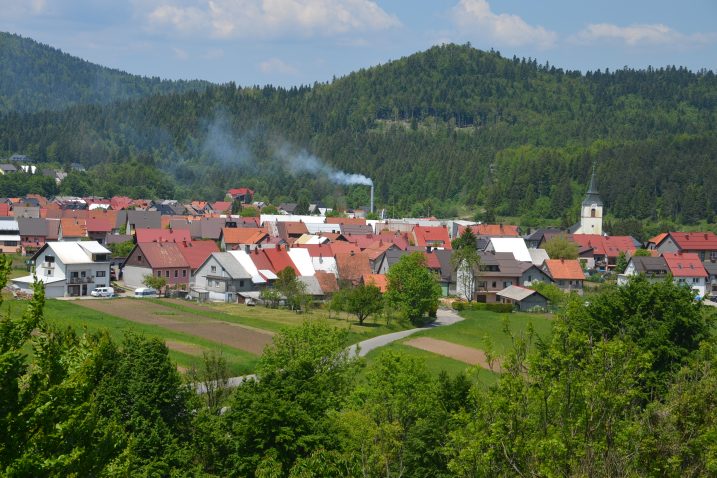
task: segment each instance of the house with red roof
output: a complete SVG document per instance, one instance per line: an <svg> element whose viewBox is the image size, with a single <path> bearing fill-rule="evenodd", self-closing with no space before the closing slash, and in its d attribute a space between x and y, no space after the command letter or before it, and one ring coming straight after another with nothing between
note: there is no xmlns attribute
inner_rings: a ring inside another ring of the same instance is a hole
<svg viewBox="0 0 717 478"><path fill-rule="evenodd" d="M655 248L662 253L671 253L675 252L692 253L697 254L702 261L707 260L717 260L717 235L711 232L669 232L656 244Z"/></svg>
<svg viewBox="0 0 717 478"><path fill-rule="evenodd" d="M178 244L173 242L144 242L136 244L132 251L122 265L124 284L131 288L144 287L144 278L148 275L164 278L170 288L177 288L188 291L191 278L191 266L182 253Z"/></svg>
<svg viewBox="0 0 717 478"><path fill-rule="evenodd" d="M704 297L706 293L708 274L699 256L695 253L671 252L669 253L664 253L663 257L666 262L675 283L687 286L694 290L699 297Z"/></svg>
<svg viewBox="0 0 717 478"><path fill-rule="evenodd" d="M191 269L192 274L203 264L212 253L219 252L219 248L215 242L210 240L200 240L196 241L190 241L177 243L178 249Z"/></svg>
<svg viewBox="0 0 717 478"><path fill-rule="evenodd" d="M583 289L583 283L585 278L585 274L579 261L575 259L547 259L543 265L543 269L553 281L561 290L568 292L576 292L582 295Z"/></svg>
<svg viewBox="0 0 717 478"><path fill-rule="evenodd" d="M58 240L67 242L68 241L72 242L76 241L80 241L88 238L86 222L86 219L68 218L62 218L60 221L59 235Z"/></svg>
<svg viewBox="0 0 717 478"><path fill-rule="evenodd" d="M636 240L630 236L606 236L594 234L574 234L568 237L574 242L577 243L581 252L580 257L587 259L587 267L590 269L594 268L602 271L614 269L618 258L621 253L631 255L639 246ZM590 260L590 251L591 249L592 260Z"/></svg>
<svg viewBox="0 0 717 478"><path fill-rule="evenodd" d="M234 201L239 201L244 204L249 204L253 202L254 191L251 189L242 187L240 188L234 188L228 190L227 195Z"/></svg>
<svg viewBox="0 0 717 478"><path fill-rule="evenodd" d="M371 285L379 288L382 294L383 293L387 292L388 283L385 275L381 274L367 274L362 277L362 283L365 285Z"/></svg>
<svg viewBox="0 0 717 478"><path fill-rule="evenodd" d="M267 243L269 239L268 233L262 228L239 227L229 228L224 227L222 230L220 237L221 248L225 251L236 250L242 249L248 252Z"/></svg>
<svg viewBox="0 0 717 478"><path fill-rule="evenodd" d="M428 251L435 249L442 250L452 250L448 229L443 226L413 226L412 235L414 245Z"/></svg>
<svg viewBox="0 0 717 478"><path fill-rule="evenodd" d="M115 226L115 217L88 217L86 220L86 225L87 233L90 239L95 240L99 243L104 245L107 234L111 234Z"/></svg>
<svg viewBox="0 0 717 478"><path fill-rule="evenodd" d="M363 276L372 273L367 254L361 253L352 253L336 253L336 261L338 273L338 277L340 281L354 285L359 284Z"/></svg>
<svg viewBox="0 0 717 478"><path fill-rule="evenodd" d="M117 211L127 209L132 205L134 199L124 196L115 196L110 199L110 209Z"/></svg>
<svg viewBox="0 0 717 478"><path fill-rule="evenodd" d="M222 214L229 214L231 211L232 203L228 201L218 201L211 204L211 208L215 213Z"/></svg>

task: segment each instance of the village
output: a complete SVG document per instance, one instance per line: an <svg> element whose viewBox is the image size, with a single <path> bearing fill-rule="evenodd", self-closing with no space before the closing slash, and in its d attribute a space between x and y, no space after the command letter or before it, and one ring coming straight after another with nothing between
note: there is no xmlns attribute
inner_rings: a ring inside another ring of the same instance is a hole
<svg viewBox="0 0 717 478"><path fill-rule="evenodd" d="M517 310L547 311L549 300L531 286L537 282L553 284L563 291L582 294L591 279L611 278L621 285L632 275L645 274L652 282L671 276L675 282L689 286L702 299L717 293L717 236L713 233L666 231L643 244L629 236L603 235L604 210L593 174L581 208L581 218L570 230L538 229L523 235L517 226L431 218L366 219L366 210L352 210L340 216L316 204L309 205L313 215L294 215L296 204L280 204L273 214L261 214L264 204L253 201L254 191L248 188L229 189L225 201L182 204L173 200L156 201L124 197L102 198L57 197L50 199L35 195L0 200L0 250L7 254L19 254L26 258L27 275L12 278L10 288L17 294L31 294L35 278L43 283L47 298L66 297L163 294L204 301L256 304L263 301L262 290L271 289L282 270L291 269L312 301L324 301L341 288L371 283L386 292L386 272L404 256L416 252L425 256L425 264L439 281L443 296L465 301L512 304ZM479 260L469 268L458 266L453 259L452 241L468 231L475 240ZM578 250L575 258L551 257L544 246L556 238L565 240ZM160 290L148 288L148 277L157 278ZM239 209L246 214L231 214Z"/></svg>

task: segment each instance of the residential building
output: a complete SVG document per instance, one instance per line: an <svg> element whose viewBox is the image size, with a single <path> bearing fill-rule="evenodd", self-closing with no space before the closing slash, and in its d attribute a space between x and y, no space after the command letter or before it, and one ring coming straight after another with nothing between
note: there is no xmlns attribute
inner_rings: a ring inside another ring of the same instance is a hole
<svg viewBox="0 0 717 478"><path fill-rule="evenodd" d="M268 284L268 280L260 274L244 251L232 251L228 252L214 252L197 268L192 289L192 296L202 296L207 300L229 302L235 302L239 300L239 294L259 290Z"/></svg>
<svg viewBox="0 0 717 478"><path fill-rule="evenodd" d="M697 254L702 261L709 260L717 260L717 235L711 232L669 232L661 238L660 242L653 247L661 253L672 253L676 252L691 253Z"/></svg>
<svg viewBox="0 0 717 478"><path fill-rule="evenodd" d="M442 250L448 250L452 249L448 229L444 226L414 226L412 232L412 238L415 246L430 252L430 251L435 249Z"/></svg>
<svg viewBox="0 0 717 478"><path fill-rule="evenodd" d="M631 255L640 246L639 242L630 236L607 236L592 234L574 234L569 238L579 246L580 258L586 259L589 269L596 269L599 271L608 271L614 269L620 254Z"/></svg>
<svg viewBox="0 0 717 478"><path fill-rule="evenodd" d="M619 275L617 281L618 285L623 285L627 283L630 278L637 275L643 275L651 282L655 282L665 280L670 272L668 265L664 257L658 256L657 257L633 256L629 260L625 271Z"/></svg>
<svg viewBox="0 0 717 478"><path fill-rule="evenodd" d="M110 251L95 241L83 241L81 242L47 242L37 251L31 259L35 266L35 274L11 280L15 285L25 292L32 293L34 278L44 283L46 297L51 298L69 296L87 296L94 288L110 286Z"/></svg>
<svg viewBox="0 0 717 478"><path fill-rule="evenodd" d="M518 285L522 276L523 268L520 262L516 260L513 254L509 252L479 252L480 260L478 267L478 271L474 271L475 277L475 298L476 302L494 303L498 301L497 296L498 292L512 285ZM460 289L462 285L461 277L457 277L457 288ZM461 295L464 296L469 291L462 291Z"/></svg>
<svg viewBox="0 0 717 478"><path fill-rule="evenodd" d="M689 286L700 297L704 297L707 291L707 284L708 274L698 254L694 253L688 253L676 252L674 253L664 253L663 256L675 283Z"/></svg>
<svg viewBox="0 0 717 478"><path fill-rule="evenodd" d="M46 219L34 218L18 218L19 232L21 240L21 245L23 253L34 252L40 248L46 243L48 235L48 222Z"/></svg>
<svg viewBox="0 0 717 478"><path fill-rule="evenodd" d="M21 239L18 221L13 218L5 217L0 219L0 252L5 253L16 253L21 247Z"/></svg>
<svg viewBox="0 0 717 478"><path fill-rule="evenodd" d="M583 269L579 261L575 259L551 259L545 261L543 269L556 285L562 290L566 292L576 292L582 295L583 289L583 284L585 277Z"/></svg>
<svg viewBox="0 0 717 478"><path fill-rule="evenodd" d="M180 251L179 246L175 243L157 242L137 243L122 265L124 283L131 288L144 287L145 276L152 275L166 279L168 287L188 290L191 278L191 267Z"/></svg>

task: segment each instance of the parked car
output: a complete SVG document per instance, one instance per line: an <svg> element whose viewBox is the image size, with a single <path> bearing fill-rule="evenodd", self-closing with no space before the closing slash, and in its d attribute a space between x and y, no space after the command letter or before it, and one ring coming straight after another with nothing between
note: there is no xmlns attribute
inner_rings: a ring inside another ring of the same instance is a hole
<svg viewBox="0 0 717 478"><path fill-rule="evenodd" d="M94 297L113 297L115 292L113 288L111 287L97 287L90 292L90 295Z"/></svg>
<svg viewBox="0 0 717 478"><path fill-rule="evenodd" d="M153 297L158 297L158 292L156 289L150 288L143 287L135 289L134 293L134 297L136 298Z"/></svg>

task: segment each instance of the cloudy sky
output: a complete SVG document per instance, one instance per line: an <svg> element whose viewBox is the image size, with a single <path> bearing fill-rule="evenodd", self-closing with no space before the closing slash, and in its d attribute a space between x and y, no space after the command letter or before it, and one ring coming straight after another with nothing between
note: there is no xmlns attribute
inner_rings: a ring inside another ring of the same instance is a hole
<svg viewBox="0 0 717 478"><path fill-rule="evenodd" d="M694 70L705 68L717 71L717 0L542 0L89 0L0 0L0 30L27 36L93 62L138 74L168 78L197 78L248 85L269 83L287 86L322 81L447 42L467 43L482 49L496 49L506 56L532 57L562 68L589 70L609 68L682 65Z"/></svg>

